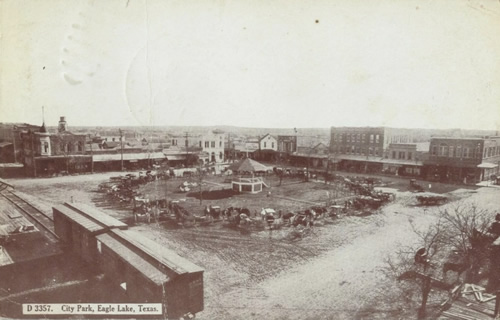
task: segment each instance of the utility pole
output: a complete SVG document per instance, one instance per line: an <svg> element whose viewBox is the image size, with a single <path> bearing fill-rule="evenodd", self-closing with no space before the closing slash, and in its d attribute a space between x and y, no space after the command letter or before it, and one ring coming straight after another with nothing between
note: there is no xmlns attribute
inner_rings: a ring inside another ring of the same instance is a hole
<svg viewBox="0 0 500 320"><path fill-rule="evenodd" d="M203 160L199 160L199 166L200 164L199 173L199 183L200 201L200 206L202 203L202 192L203 174L203 170L202 164L203 166Z"/></svg>
<svg viewBox="0 0 500 320"><path fill-rule="evenodd" d="M12 133L13 137L13 141L14 155L14 163L17 163L16 148L16 134L17 126L15 125L14 124Z"/></svg>
<svg viewBox="0 0 500 320"><path fill-rule="evenodd" d="M94 168L93 153L93 149L92 145L93 141L92 142L91 134L89 134L90 145L91 155L91 173L94 173Z"/></svg>
<svg viewBox="0 0 500 320"><path fill-rule="evenodd" d="M228 158L231 158L231 135L232 134L228 133Z"/></svg>
<svg viewBox="0 0 500 320"><path fill-rule="evenodd" d="M186 156L186 167L190 166L189 165L189 155L190 157L188 145L190 144L188 143L189 133L187 132L185 132L185 140Z"/></svg>
<svg viewBox="0 0 500 320"><path fill-rule="evenodd" d="M37 175L36 166L35 154L34 149L34 132L30 132L31 140L31 148L32 162L34 173L34 177L38 176Z"/></svg>
<svg viewBox="0 0 500 320"><path fill-rule="evenodd" d="M123 133L120 127L119 131L120 135L121 152L121 171L123 171Z"/></svg>

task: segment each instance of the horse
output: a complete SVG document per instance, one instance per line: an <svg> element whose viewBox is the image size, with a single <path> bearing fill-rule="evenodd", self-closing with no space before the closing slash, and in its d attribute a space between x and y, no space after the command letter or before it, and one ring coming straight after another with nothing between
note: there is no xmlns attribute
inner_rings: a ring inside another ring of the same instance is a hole
<svg viewBox="0 0 500 320"><path fill-rule="evenodd" d="M298 213L291 219L290 223L295 227L299 225L307 226L312 224L305 213Z"/></svg>
<svg viewBox="0 0 500 320"><path fill-rule="evenodd" d="M282 219L285 221L291 222L290 221L295 215L295 213L291 212L290 212L283 214L282 217Z"/></svg>

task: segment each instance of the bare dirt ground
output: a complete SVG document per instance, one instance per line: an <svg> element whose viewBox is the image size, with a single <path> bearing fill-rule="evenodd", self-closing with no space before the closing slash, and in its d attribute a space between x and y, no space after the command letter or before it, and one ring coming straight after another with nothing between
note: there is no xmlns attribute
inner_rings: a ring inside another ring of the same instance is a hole
<svg viewBox="0 0 500 320"><path fill-rule="evenodd" d="M267 230L243 234L237 230L223 227L221 223L190 228L180 228L162 223L140 223L132 227L204 268L205 310L196 316L200 319L409 319L416 317L416 305L408 304L399 294L397 281L385 277L381 269L385 267L385 258L403 244L414 243L417 239L410 226L409 219L423 229L436 219L437 207L423 208L414 205L414 195L407 191L408 179L382 177L387 189L396 193L396 200L390 203L373 215L362 217L346 216L334 221L319 222L301 238L290 241L288 237L292 228L285 228L271 232ZM117 173L42 179L22 179L9 181L40 207L47 208L54 204L72 199L92 204L116 217L125 218L130 217L130 208L108 201L105 195L95 192L98 184ZM285 181L282 187L277 187L278 181L270 179L272 195L267 198L266 193L206 201L201 206L198 199L179 193L170 193L182 180L168 182L167 187L167 198L185 198L191 210L201 210L206 204L244 206L257 210L262 207L301 209L309 206L303 202L290 200L289 198L317 202L325 202L328 186L317 182L301 183L297 181ZM493 213L500 210L500 188L468 188L432 183L432 191L447 194L452 200L443 207L454 205L460 201L472 201ZM161 194L165 192L160 183L147 185L143 191ZM215 178L212 185L208 184L204 188L217 188L223 179Z"/></svg>

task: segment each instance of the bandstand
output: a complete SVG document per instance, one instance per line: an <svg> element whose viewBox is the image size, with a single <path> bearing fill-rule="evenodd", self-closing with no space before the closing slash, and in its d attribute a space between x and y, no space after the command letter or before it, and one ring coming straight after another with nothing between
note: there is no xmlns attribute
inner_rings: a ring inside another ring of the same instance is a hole
<svg viewBox="0 0 500 320"><path fill-rule="evenodd" d="M251 178L236 178L232 180L232 190L241 193L258 193L262 191L264 185L265 185L264 181L260 178L254 178L256 177Z"/></svg>

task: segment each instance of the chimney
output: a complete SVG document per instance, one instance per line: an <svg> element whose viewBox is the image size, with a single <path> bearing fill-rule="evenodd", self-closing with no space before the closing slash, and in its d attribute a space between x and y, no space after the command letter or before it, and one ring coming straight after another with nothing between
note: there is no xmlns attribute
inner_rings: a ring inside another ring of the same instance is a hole
<svg viewBox="0 0 500 320"><path fill-rule="evenodd" d="M58 130L59 133L65 132L67 129L66 121L64 116L61 116L59 121Z"/></svg>

